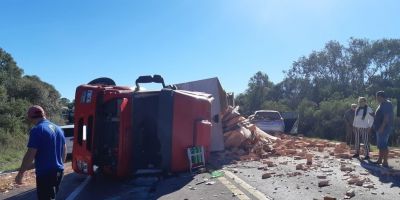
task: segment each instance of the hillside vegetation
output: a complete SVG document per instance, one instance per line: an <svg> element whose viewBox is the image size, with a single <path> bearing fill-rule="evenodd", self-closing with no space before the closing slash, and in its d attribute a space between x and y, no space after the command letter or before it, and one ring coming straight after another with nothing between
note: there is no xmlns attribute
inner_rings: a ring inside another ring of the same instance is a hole
<svg viewBox="0 0 400 200"><path fill-rule="evenodd" d="M61 109L63 105L58 91L51 85L45 82L41 81L39 77L35 76L24 75L24 71L18 66L11 55L0 48L0 171L15 168L17 168L21 161L21 158L26 149L26 145L29 129L29 125L26 121L26 111L29 106L35 104L41 105L46 111L48 118L59 124L63 124L64 122L61 116Z"/></svg>

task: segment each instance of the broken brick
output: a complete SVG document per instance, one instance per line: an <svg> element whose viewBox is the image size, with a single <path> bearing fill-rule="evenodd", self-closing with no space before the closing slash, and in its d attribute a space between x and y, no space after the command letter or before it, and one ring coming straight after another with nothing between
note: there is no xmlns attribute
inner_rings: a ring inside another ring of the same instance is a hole
<svg viewBox="0 0 400 200"><path fill-rule="evenodd" d="M320 143L319 143L315 145L317 148L323 147L321 148L323 148L327 145Z"/></svg>
<svg viewBox="0 0 400 200"><path fill-rule="evenodd" d="M272 174L270 173L265 173L262 175L262 179L265 179L273 177L272 176Z"/></svg>
<svg viewBox="0 0 400 200"><path fill-rule="evenodd" d="M346 195L345 198L346 200L346 197L349 199L355 196L355 192L354 189L351 189L347 191L345 195Z"/></svg>
<svg viewBox="0 0 400 200"><path fill-rule="evenodd" d="M358 178L350 178L352 179L348 180L348 184L353 185L360 181Z"/></svg>
<svg viewBox="0 0 400 200"><path fill-rule="evenodd" d="M296 149L286 149L285 151L286 155L293 155L297 153Z"/></svg>
<svg viewBox="0 0 400 200"><path fill-rule="evenodd" d="M352 159L352 155L348 153L339 153L335 155L335 157L345 159Z"/></svg>
<svg viewBox="0 0 400 200"><path fill-rule="evenodd" d="M268 160L264 160L262 163L267 165L268 167L272 167L276 166L272 161Z"/></svg>
<svg viewBox="0 0 400 200"><path fill-rule="evenodd" d="M306 154L306 157L307 163L305 164L310 165L312 164L313 154Z"/></svg>
<svg viewBox="0 0 400 200"><path fill-rule="evenodd" d="M292 172L287 174L289 178L290 177L293 177L298 176L303 174L299 172Z"/></svg>
<svg viewBox="0 0 400 200"><path fill-rule="evenodd" d="M297 164L296 166L296 170L303 170L304 168L303 164Z"/></svg>
<svg viewBox="0 0 400 200"><path fill-rule="evenodd" d="M354 171L354 169L350 167L344 165L343 164L340 168L341 171L348 172Z"/></svg>
<svg viewBox="0 0 400 200"><path fill-rule="evenodd" d="M358 180L355 184L358 186L363 186L363 185L365 181L365 179L362 179Z"/></svg>
<svg viewBox="0 0 400 200"><path fill-rule="evenodd" d="M329 186L329 180L323 180L318 182L318 187L324 187Z"/></svg>
<svg viewBox="0 0 400 200"><path fill-rule="evenodd" d="M285 162L281 162L278 164L283 165L287 165L288 163L288 161L283 161Z"/></svg>
<svg viewBox="0 0 400 200"><path fill-rule="evenodd" d="M317 178L322 179L326 179L328 177L325 175L318 175Z"/></svg>
<svg viewBox="0 0 400 200"><path fill-rule="evenodd" d="M293 156L294 160L301 160L303 158L299 156L294 156L294 158Z"/></svg>

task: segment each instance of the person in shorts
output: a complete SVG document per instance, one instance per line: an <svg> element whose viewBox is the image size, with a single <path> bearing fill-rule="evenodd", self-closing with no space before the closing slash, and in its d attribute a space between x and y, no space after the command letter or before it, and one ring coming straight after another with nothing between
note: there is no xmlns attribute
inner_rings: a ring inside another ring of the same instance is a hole
<svg viewBox="0 0 400 200"><path fill-rule="evenodd" d="M375 113L375 117L373 125L373 129L375 130L376 134L377 142L377 146L379 150L379 157L375 164L382 164L383 167L388 167L388 156L389 152L388 145L388 140L390 135L392 131L394 114L393 107L392 103L387 99L384 91L378 91L376 94L376 100L380 103Z"/></svg>

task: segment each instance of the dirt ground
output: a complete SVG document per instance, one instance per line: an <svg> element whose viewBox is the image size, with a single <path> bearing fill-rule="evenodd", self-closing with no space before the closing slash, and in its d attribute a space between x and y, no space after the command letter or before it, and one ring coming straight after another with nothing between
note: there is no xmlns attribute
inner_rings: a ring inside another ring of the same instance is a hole
<svg viewBox="0 0 400 200"><path fill-rule="evenodd" d="M13 172L0 174L0 194L3 195L7 195L8 197L8 193L17 194L21 192L26 191L32 189L36 187L36 178L34 170L30 170L26 172L25 173L22 185L15 184L14 179L15 181L15 177L17 174L17 172ZM64 175L64 176L73 173L72 167L70 162L69 162L65 164Z"/></svg>

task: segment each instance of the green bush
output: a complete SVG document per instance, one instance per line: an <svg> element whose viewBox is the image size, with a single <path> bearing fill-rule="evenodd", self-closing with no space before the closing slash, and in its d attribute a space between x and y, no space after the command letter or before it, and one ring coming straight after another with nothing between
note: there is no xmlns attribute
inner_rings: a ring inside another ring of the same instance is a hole
<svg viewBox="0 0 400 200"><path fill-rule="evenodd" d="M265 101L262 105L261 109L268 110L276 110L280 112L286 112L292 110L285 104L283 103L285 102L277 101Z"/></svg>
<svg viewBox="0 0 400 200"><path fill-rule="evenodd" d="M339 140L344 141L345 135L345 124L343 116L346 110L349 109L351 104L357 102L357 98L351 97L344 99L334 99L323 101L318 104L315 103L306 99L303 100L299 105L297 110L299 113L299 132L307 136L311 137L315 137L329 139ZM400 118L395 118L394 126L393 131L390 137L389 144L393 146L400 146ZM374 97L368 97L368 103L371 108L375 111L377 107L378 103L374 99ZM370 140L372 144L376 143L375 135L371 135L371 139ZM397 101L393 99L394 110L397 111Z"/></svg>

